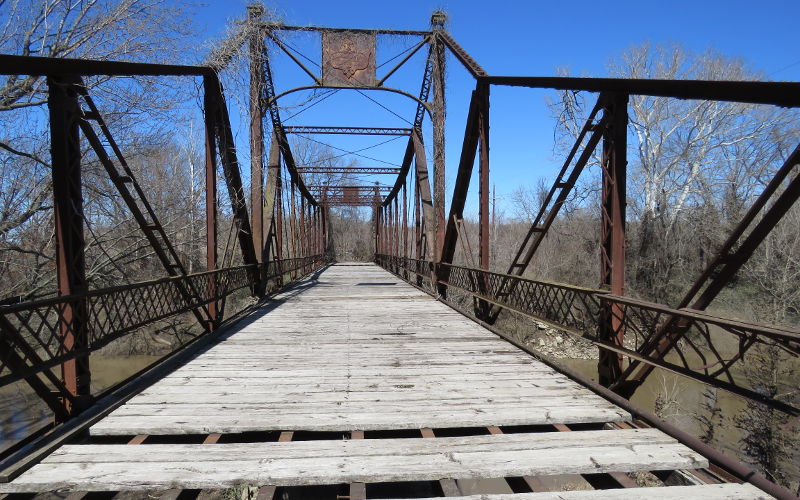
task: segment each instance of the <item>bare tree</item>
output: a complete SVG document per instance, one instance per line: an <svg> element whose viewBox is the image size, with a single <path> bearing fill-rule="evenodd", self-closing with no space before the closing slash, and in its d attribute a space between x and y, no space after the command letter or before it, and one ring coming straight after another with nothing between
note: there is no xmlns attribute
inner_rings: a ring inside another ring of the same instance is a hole
<svg viewBox="0 0 800 500"><path fill-rule="evenodd" d="M682 100L647 96L631 96L629 107L629 175L628 194L630 230L629 247L631 286L639 293L653 300L668 302L674 299L686 280L697 273L713 255L722 238L738 220L743 210L761 190L770 176L778 167L800 125L798 112L774 107L713 101ZM710 51L695 55L678 46L652 46L645 44L626 51L608 67L610 76L628 78L726 80L760 80L761 75L748 69L742 60L728 58ZM550 104L558 120L557 145L571 144L589 109L586 97L565 91L559 103Z"/></svg>
<svg viewBox="0 0 800 500"><path fill-rule="evenodd" d="M4 0L0 6L0 52L30 56L159 62L176 62L185 57L191 25L186 20L186 4L167 6L155 0ZM0 295L15 293L31 296L51 288L53 261L52 257L51 188L47 126L45 81L41 76L11 75L0 82L0 161L3 167L0 177L0 270L6 277ZM178 83L168 79L87 77L84 82L91 90L117 140L127 152L137 151L136 141L154 146L165 143L165 117L159 114L178 105ZM92 155L87 155L85 162L85 196L87 219L109 217L109 209L122 210L118 202L110 194L109 185ZM88 238L90 248L101 244L108 235L92 233L91 223Z"/></svg>

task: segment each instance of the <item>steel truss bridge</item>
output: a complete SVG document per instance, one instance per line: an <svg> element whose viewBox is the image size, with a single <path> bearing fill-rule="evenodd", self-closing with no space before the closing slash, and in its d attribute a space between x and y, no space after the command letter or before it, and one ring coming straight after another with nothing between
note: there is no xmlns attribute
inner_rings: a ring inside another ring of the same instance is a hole
<svg viewBox="0 0 800 500"><path fill-rule="evenodd" d="M0 490L14 498L41 491L71 490L71 498L148 490L166 498L202 497L209 491L245 484L259 500L316 487L319 497L362 499L448 496L469 498L468 479L498 478L508 491L479 498L513 500L553 498L547 476L567 473L579 475L595 490L559 493L558 498L795 498L792 493L629 401L656 368L718 388L797 418L798 408L752 389L732 373L755 345L774 345L796 356L800 350L800 332L716 316L705 311L800 196L800 148L795 149L725 241L717 255L674 308L625 296L625 251L628 100L634 95L800 107L800 83L490 76L444 29L442 15L434 13L430 31L409 31L287 26L262 21L262 12L253 7L245 24L250 57L250 193L245 192L218 68L0 55L2 74L44 77L48 93L58 296L0 307L0 378L4 387L24 380L52 412L54 420L2 454ZM205 133L207 271L189 274L83 80L94 75L201 78ZM597 93L596 102L506 273L489 270L489 93L496 85ZM81 151L90 146L165 270L161 280L89 291L85 275ZM602 160L601 284L595 289L538 281L523 276L584 168L599 148ZM279 99L294 92L317 88L394 92L417 102L410 128L283 126ZM189 314L206 333L152 367L101 394L90 391L92 352L161 319ZM400 168L296 165L288 134L381 135L408 137ZM542 358L498 327L498 316L511 313L543 321L594 343L600 352L597 383ZM449 52L474 80L456 178L446 213L444 138L444 62ZM364 206L373 210L374 264L330 262L330 209L336 206ZM217 166L221 164L243 266L222 267L218 255ZM265 44L286 52L312 79L308 86L277 92ZM322 73L309 70L281 40L281 32L317 31L322 37ZM374 67L375 38L398 34L418 41L398 64L379 78ZM462 215L470 188L479 190L478 252L472 267L454 263L458 247L469 256ZM309 185L306 174L346 172L396 174L392 185ZM386 86L388 79L418 51L428 54L417 94ZM239 314L225 318L226 297L243 288L261 301ZM649 471L662 487L642 488L627 473ZM427 158L421 126L427 114L433 127L432 159ZM739 352L729 357L714 347L722 335L735 339ZM476 163L478 186L470 186Z"/></svg>

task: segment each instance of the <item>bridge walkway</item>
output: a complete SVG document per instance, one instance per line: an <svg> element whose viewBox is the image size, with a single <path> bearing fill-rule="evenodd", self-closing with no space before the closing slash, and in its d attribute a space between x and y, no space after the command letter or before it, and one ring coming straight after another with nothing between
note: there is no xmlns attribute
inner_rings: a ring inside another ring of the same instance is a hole
<svg viewBox="0 0 800 500"><path fill-rule="evenodd" d="M0 485L0 492L170 490L222 489L244 484L261 487L258 498L272 498L276 488L303 485L350 485L350 498L384 498L388 483L433 482L448 496L466 495L467 480L490 478L521 478L535 489L542 477L565 474L591 475L706 468L708 460L658 430L609 425L632 420L630 414L373 264L336 264L278 296L268 312L249 320L92 426L89 440L63 446L11 482ZM768 498L749 484L702 485L476 497L516 500L566 498Z"/></svg>

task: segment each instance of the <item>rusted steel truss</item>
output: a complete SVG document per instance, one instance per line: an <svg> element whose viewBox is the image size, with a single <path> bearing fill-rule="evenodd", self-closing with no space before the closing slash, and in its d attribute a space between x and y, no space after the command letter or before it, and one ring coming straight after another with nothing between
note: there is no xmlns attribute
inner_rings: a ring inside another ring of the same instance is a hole
<svg viewBox="0 0 800 500"><path fill-rule="evenodd" d="M800 410L779 400L764 395L737 381L731 370L755 344L771 345L800 356L800 332L720 318L703 312L800 196L800 176L790 177L800 162L800 151L795 150L723 246L718 255L675 308L626 298L625 293L625 263L627 112L629 95L729 101L800 107L800 84L792 82L739 82L663 81L579 78L500 77L488 75L445 31L433 26L432 55L438 42L448 49L476 80L467 118L461 154L443 237L435 235L439 202L418 178L413 200L416 260L393 244L409 230L407 222L397 223L397 201L414 153L419 152L420 138L407 150L398 180L376 213L377 262L403 278L447 300L449 288L474 298L474 316L491 324L504 309L552 323L591 340L600 348L599 376L601 383L629 397L656 367L698 380L796 416ZM488 98L490 85L508 85L601 93L587 118L506 273L489 272L491 261L488 251ZM599 156L602 175L600 278L597 290L534 281L522 278L586 165ZM473 267L453 266L458 245L468 248L461 221L476 157L479 161L479 257L476 265L469 250L464 255ZM732 338L739 351L730 357L718 353L711 328ZM426 102L431 85L425 77L421 94ZM435 73L435 56L429 55L427 73ZM424 240L433 252L419 252ZM416 174L427 181L427 167ZM435 252L441 237L441 255ZM630 360L624 369L623 358Z"/></svg>
<svg viewBox="0 0 800 500"><path fill-rule="evenodd" d="M259 263L256 251L265 239L264 235L254 241L224 96L217 75L209 68L3 56L2 73L46 75L50 121L58 297L41 301L24 302L0 308L0 387L25 380L52 411L57 422L66 420L91 405L89 354L121 336L168 317L191 311L206 331L215 328L222 319L222 303L231 292L246 287L259 294L282 287L286 273L296 278L318 268L324 261L324 212L309 199L303 233L310 241L297 242L303 255L283 257L278 239L278 250L268 262ZM83 75L109 75L198 76L203 78L206 139L206 166L207 272L188 275L165 230L83 81ZM88 290L84 274L84 251L81 168L81 141L88 143L145 236L168 277L161 280L98 290ZM220 157L244 265L217 270L217 228L216 157ZM271 236L281 229L282 215L274 203L257 206L277 215L276 225L271 219L266 227ZM280 176L270 170L268 188L280 204ZM252 169L257 179L264 169L256 165ZM259 122L264 112L254 110ZM255 199L264 196L256 191Z"/></svg>
<svg viewBox="0 0 800 500"><path fill-rule="evenodd" d="M656 367L714 386L794 416L800 416L798 408L754 390L735 378L732 370L754 346L769 345L800 356L800 332L742 322L703 312L800 196L799 145L676 308L625 297L626 152L627 102L631 95L730 101L800 107L800 84L791 82L723 82L491 76L445 31L442 16L433 15L430 31L370 30L286 26L264 22L260 8L249 9L251 183L248 210L222 86L212 68L6 56L0 55L2 73L47 76L51 128L58 297L0 307L0 386L25 380L61 421L91 404L89 353L130 332L164 318L191 311L208 331L221 322L225 296L247 286L258 296L278 289L288 281L313 271L325 262L329 239L328 208L336 206L372 206L376 260L380 265L445 300L472 298L472 314L490 328L503 309L543 321L586 338L600 348L600 383L630 397ZM203 78L206 143L207 272L188 275L81 79L85 75L197 76ZM489 249L489 100L491 85L598 92L599 97L505 274L493 272ZM87 291L84 277L80 137L89 143L142 229L169 277L128 286ZM579 176L602 143L600 164L602 175L599 288L591 289L534 280L523 277ZM328 126L283 126L277 99L292 92L321 88L380 90L402 94L418 103L411 128ZM296 166L287 134L408 135L407 145L400 168ZM448 50L475 80L448 218L444 219L445 54ZM219 268L217 252L216 157L221 161L244 266ZM276 95L264 41L268 39L289 56L314 82ZM282 31L319 31L323 37L323 68L320 76L306 67L277 35ZM382 78L375 74L375 37L384 34L416 36L421 38ZM418 97L382 84L427 44L429 48ZM302 173L361 173L398 175L393 185L305 185ZM462 218L476 158L478 162L478 259L475 263ZM432 172L429 167L421 128L426 113L433 119ZM714 345L722 335L739 347L734 355L720 354ZM471 262L470 267L453 265L459 244ZM272 132L266 170L264 170L264 131Z"/></svg>

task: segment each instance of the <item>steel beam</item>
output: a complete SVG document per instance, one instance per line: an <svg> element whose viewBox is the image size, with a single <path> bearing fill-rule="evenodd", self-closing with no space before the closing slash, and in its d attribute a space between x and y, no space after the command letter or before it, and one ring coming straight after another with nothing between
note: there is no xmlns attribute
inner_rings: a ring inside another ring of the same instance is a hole
<svg viewBox="0 0 800 500"><path fill-rule="evenodd" d="M440 30L437 34L443 42L456 58L474 78L484 77L487 75L485 71L445 30Z"/></svg>
<svg viewBox="0 0 800 500"><path fill-rule="evenodd" d="M418 258L432 260L435 246L435 216L424 146L421 137L419 133L415 133L412 137L414 145L415 163L415 169L417 184L419 190L421 210L423 223L423 230L421 235L424 242L420 241L422 255ZM432 255L426 257L425 253L431 253ZM435 276L431 283L436 283Z"/></svg>
<svg viewBox="0 0 800 500"><path fill-rule="evenodd" d="M268 58L266 52L263 61L263 92L262 99L266 106L273 125L273 133L277 138L281 153L291 179L298 187L300 194L307 199L310 204L316 205L316 201L312 195L308 192L302 178L297 171L296 166L286 134L280 116L280 111L277 104L277 97L275 94L274 84Z"/></svg>
<svg viewBox="0 0 800 500"><path fill-rule="evenodd" d="M489 217L489 168L489 89L488 85L479 84L478 90L479 102L478 126L479 140L479 265L481 269L489 271L490 266L490 253L489 238L490 234ZM478 300L475 306L476 315L482 318L486 317L489 311L489 302ZM489 289L484 274L478 284L482 294L486 294Z"/></svg>
<svg viewBox="0 0 800 500"><path fill-rule="evenodd" d="M263 82L264 78L262 61L265 56L265 49L261 30L253 29L249 41L249 106L250 128L250 162L251 166L250 185L250 197L252 237L256 262L261 263L265 258L264 254L263 233L265 229L263 217L264 199L263 185L264 181L264 144L263 121L264 112L261 99ZM260 23L264 12L263 6L256 4L248 5L248 24Z"/></svg>
<svg viewBox="0 0 800 500"><path fill-rule="evenodd" d="M402 213L403 242L403 252L402 256L405 258L408 258L408 223L407 188L406 183L404 183L402 189L403 206Z"/></svg>
<svg viewBox="0 0 800 500"><path fill-rule="evenodd" d="M206 91L211 93L212 97L216 102L215 130L217 134L218 146L229 198L232 208L234 219L239 224L237 234L244 265L257 264L257 261L252 231L245 198L232 130L220 82L216 76L204 78L207 83Z"/></svg>
<svg viewBox="0 0 800 500"><path fill-rule="evenodd" d="M290 244L291 242L290 250L290 254L289 258L295 258L299 257L299 254L297 246L297 227L296 206L295 187L294 180L290 178L290 200L288 200L290 204ZM293 270L292 275L292 279L294 279L295 275Z"/></svg>
<svg viewBox="0 0 800 500"><path fill-rule="evenodd" d="M794 82L713 81L691 80L626 79L604 78L548 77L486 76L479 79L483 82L494 85L516 86L565 90L597 92L608 92L632 95L643 95L684 99L698 99L776 105L786 107L800 107L800 83Z"/></svg>
<svg viewBox="0 0 800 500"><path fill-rule="evenodd" d="M78 75L82 76L95 75L138 76L204 76L214 74L210 67L198 66L169 65L112 61L100 61L85 59L57 58L13 55L0 55L0 74L11 75Z"/></svg>
<svg viewBox="0 0 800 500"><path fill-rule="evenodd" d="M372 127L312 126L287 126L283 128L287 134L326 134L349 135L377 135L400 136L410 136L412 132L412 128L394 128Z"/></svg>
<svg viewBox="0 0 800 500"><path fill-rule="evenodd" d="M624 94L612 94L607 96L603 109L607 124L603 133L602 180L601 233L600 260L600 279L601 287L616 295L624 295L625 287L625 247L626 199L628 96ZM605 308L601 313L598 333L601 340L607 341L618 346L623 346L624 334L624 309L618 304L606 303ZM608 386L618 378L622 372L622 355L600 348L599 352L598 371L599 383L604 386Z"/></svg>
<svg viewBox="0 0 800 500"><path fill-rule="evenodd" d="M278 235L277 207L280 200L278 193L280 181L280 151L274 133L270 145L267 169L266 185L263 197L263 206L262 210L265 230L264 237L261 243L261 247L259 252L262 256L261 262L267 262L272 258L270 250L275 251L274 259L281 259L281 254L276 251L276 248L270 248L272 245L272 234Z"/></svg>
<svg viewBox="0 0 800 500"><path fill-rule="evenodd" d="M376 175L391 174L401 174L401 168L381 167L318 167L308 166L306 167L297 167L296 169L298 173L314 173L337 174L372 174Z"/></svg>
<svg viewBox="0 0 800 500"><path fill-rule="evenodd" d="M86 292L83 223L83 206L79 122L81 115L76 88L80 78L76 76L48 77L48 103L50 122L51 151L56 257L56 271L58 294L64 296ZM88 353L64 362L61 366L62 382L75 400L64 398L63 403L67 414L73 415L88 407L91 395L90 388L91 376ZM58 332L60 356L89 348L85 306L83 299L65 304L59 315Z"/></svg>
<svg viewBox="0 0 800 500"><path fill-rule="evenodd" d="M481 89L488 89L488 86L479 86L472 93L466 124L459 165L450 205L450 210L439 263L451 264L454 258L459 234L456 221L462 219L473 170L480 136L479 132L480 94ZM445 266L440 271L439 278L444 282L448 281L449 268ZM438 286L438 291L441 296L446 297L447 285L441 282Z"/></svg>
<svg viewBox="0 0 800 500"><path fill-rule="evenodd" d="M216 128L214 107L218 104L207 85L204 94L205 155L205 205L206 227L206 270L211 271L216 270L218 266L217 219L217 197ZM205 329L212 331L220 321L218 301L211 301L207 306L209 318L209 322ZM217 297L216 279L208 281L208 293L210 297Z"/></svg>
<svg viewBox="0 0 800 500"><path fill-rule="evenodd" d="M328 32L347 32L382 35L398 35L425 36L429 35L430 31L408 30L374 29L352 28L323 27L319 26L290 26L279 24L267 23L266 25L271 29L275 30L290 31L305 31Z"/></svg>
<svg viewBox="0 0 800 500"><path fill-rule="evenodd" d="M368 191L373 190L377 188L384 192L390 191L392 188L391 186L375 185L307 185L308 190L323 191L340 191L344 189L351 189L361 191Z"/></svg>
<svg viewBox="0 0 800 500"><path fill-rule="evenodd" d="M401 241L400 220L399 200L398 197L395 197L394 202L394 206L393 210L394 218L393 220L394 224L394 255L400 256Z"/></svg>
<svg viewBox="0 0 800 500"><path fill-rule="evenodd" d="M444 42L442 38L443 26L435 24L436 20L432 16L432 21L434 34L431 44L433 63L432 67L433 107L433 166L434 173L433 180L433 198L435 218L435 230L436 238L433 245L432 257L437 261L441 260L445 231L445 125L446 113L445 90L445 67L446 63Z"/></svg>
<svg viewBox="0 0 800 500"><path fill-rule="evenodd" d="M283 193L283 183L280 164L280 159L278 155L275 172L275 201L273 215L275 222L275 255L277 260L276 265L277 267L276 272L278 276L276 282L278 286L283 286L283 273L282 264L284 257L284 250L283 246L284 230ZM273 166L272 159L276 159L271 155L270 165ZM273 146L276 140L273 134ZM279 155L279 150L276 145L276 149Z"/></svg>
<svg viewBox="0 0 800 500"><path fill-rule="evenodd" d="M429 51L426 59L426 63L421 84L413 128L413 130L418 132L421 139L421 133L424 116L426 111L430 114L430 110L425 103L427 103L429 97L431 86L433 66L433 57L434 53L432 43L430 43ZM414 155L414 135L413 133L408 142L403 161L401 165L401 169L392 191L387 197L387 202L396 196L399 191L400 187L407 175Z"/></svg>

